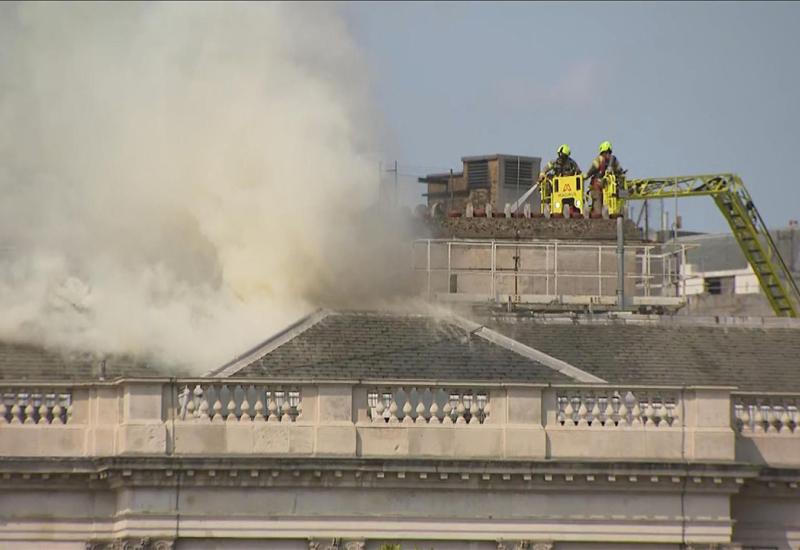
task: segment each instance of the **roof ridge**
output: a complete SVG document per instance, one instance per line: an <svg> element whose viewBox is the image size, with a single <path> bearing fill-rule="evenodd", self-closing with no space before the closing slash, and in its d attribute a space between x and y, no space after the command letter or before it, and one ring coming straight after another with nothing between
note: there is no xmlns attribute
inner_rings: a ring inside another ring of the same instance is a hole
<svg viewBox="0 0 800 550"><path fill-rule="evenodd" d="M385 310L333 310L328 312L329 316L340 315L340 316L347 315L370 317L406 317L429 318L432 316L428 313L422 312L409 312Z"/></svg>
<svg viewBox="0 0 800 550"><path fill-rule="evenodd" d="M539 363L566 376L582 382L607 384L607 381L570 364L511 338L480 324L452 313L449 317L453 323L460 326L471 334L475 334L496 345Z"/></svg>

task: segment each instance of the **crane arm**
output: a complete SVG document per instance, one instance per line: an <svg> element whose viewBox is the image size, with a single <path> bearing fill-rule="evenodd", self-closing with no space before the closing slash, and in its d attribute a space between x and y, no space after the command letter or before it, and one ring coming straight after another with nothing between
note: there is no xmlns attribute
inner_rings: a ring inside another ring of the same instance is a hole
<svg viewBox="0 0 800 550"><path fill-rule="evenodd" d="M703 175L633 179L627 180L620 196L626 200L644 200L660 198L674 198L698 196L711 196L728 223L735 238L777 316L800 317L800 290L771 235L739 176L732 174L707 174Z"/></svg>

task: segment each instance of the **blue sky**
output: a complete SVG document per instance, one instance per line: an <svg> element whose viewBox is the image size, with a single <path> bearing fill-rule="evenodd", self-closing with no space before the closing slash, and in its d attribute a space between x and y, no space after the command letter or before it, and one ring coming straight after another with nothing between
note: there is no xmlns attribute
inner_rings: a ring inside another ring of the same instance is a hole
<svg viewBox="0 0 800 550"><path fill-rule="evenodd" d="M495 152L551 157L559 144L568 142L578 163L585 170L601 141L610 139L619 158L632 176L656 176L729 171L741 174L767 224L776 228L800 216L800 197L797 159L800 148L800 3L394 3L350 3L345 8L351 27L371 66L375 99L385 117L389 137L381 155L388 161L398 159L401 173L414 174L460 167L460 156ZM679 208L686 229L724 232L726 223L708 198L681 201ZM416 203L420 187L413 177L402 178L405 200Z"/></svg>

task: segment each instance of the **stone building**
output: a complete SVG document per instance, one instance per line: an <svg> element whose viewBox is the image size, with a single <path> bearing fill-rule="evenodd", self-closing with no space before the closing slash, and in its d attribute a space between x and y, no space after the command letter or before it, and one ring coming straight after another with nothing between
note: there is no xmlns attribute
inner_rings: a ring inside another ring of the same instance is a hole
<svg viewBox="0 0 800 550"><path fill-rule="evenodd" d="M415 315L385 312L337 312L317 311L211 373L188 375L114 358L100 364L86 357L65 357L30 346L0 344L0 548L281 549L379 549L383 545L442 550L657 548L800 548L800 323L784 319L737 320L625 315Z"/></svg>
<svg viewBox="0 0 800 550"><path fill-rule="evenodd" d="M536 180L541 167L541 158L537 157L498 154L462 157L463 168L461 172L430 174L417 181L427 184L427 197L429 209L439 202L445 212L454 211L463 212L468 202L476 209L485 210L487 204L491 204L493 212L502 212L506 203L513 203L531 187ZM532 210L538 209L540 197L535 193L529 200Z"/></svg>

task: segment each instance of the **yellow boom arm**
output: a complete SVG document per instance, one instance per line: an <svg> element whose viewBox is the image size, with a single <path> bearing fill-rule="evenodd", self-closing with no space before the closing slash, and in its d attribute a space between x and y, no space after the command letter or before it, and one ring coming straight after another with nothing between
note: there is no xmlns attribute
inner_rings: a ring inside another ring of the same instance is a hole
<svg viewBox="0 0 800 550"><path fill-rule="evenodd" d="M711 174L662 178L629 179L625 183L625 191L620 194L626 200L647 200L651 199L700 196L706 195L711 196L727 221L737 241L777 316L800 317L800 291L741 179L736 174Z"/></svg>

